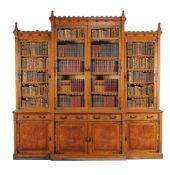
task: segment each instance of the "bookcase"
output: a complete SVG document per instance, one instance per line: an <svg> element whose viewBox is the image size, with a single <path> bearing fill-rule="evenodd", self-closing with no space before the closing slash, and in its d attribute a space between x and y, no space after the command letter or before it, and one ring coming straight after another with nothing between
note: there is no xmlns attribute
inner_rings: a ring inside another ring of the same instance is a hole
<svg viewBox="0 0 170 175"><path fill-rule="evenodd" d="M157 31L125 31L124 26L126 18L123 10L121 17L55 17L53 10L50 17L51 27L51 31L20 31L16 22L14 32L15 37L16 69L16 109L14 112L14 159L29 158L58 160L85 159L123 159L146 158L162 158L162 112L159 108L160 66L160 42L161 28L159 22Z"/></svg>

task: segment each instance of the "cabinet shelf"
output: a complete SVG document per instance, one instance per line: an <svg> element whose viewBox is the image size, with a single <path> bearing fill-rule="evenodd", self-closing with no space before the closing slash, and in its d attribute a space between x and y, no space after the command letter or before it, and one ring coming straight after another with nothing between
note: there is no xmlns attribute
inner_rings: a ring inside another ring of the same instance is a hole
<svg viewBox="0 0 170 175"><path fill-rule="evenodd" d="M48 58L50 56L46 55L21 55L22 58L36 58L34 59L39 58Z"/></svg>
<svg viewBox="0 0 170 175"><path fill-rule="evenodd" d="M84 75L84 72L57 72L58 75Z"/></svg>
<svg viewBox="0 0 170 175"><path fill-rule="evenodd" d="M84 43L85 39L84 41L84 38L63 38L61 39L57 39L57 41L58 43L63 42L73 42L80 43Z"/></svg>
<svg viewBox="0 0 170 175"><path fill-rule="evenodd" d="M84 57L58 57L57 60L79 60L84 61Z"/></svg>
<svg viewBox="0 0 170 175"><path fill-rule="evenodd" d="M92 37L91 42L102 42L100 41L106 42L115 43L119 42L119 38L93 38Z"/></svg>
<svg viewBox="0 0 170 175"><path fill-rule="evenodd" d="M24 85L37 85L44 84L48 84L48 82L20 82Z"/></svg>
<svg viewBox="0 0 170 175"><path fill-rule="evenodd" d="M144 98L153 97L153 94L149 95L128 95L128 98Z"/></svg>
<svg viewBox="0 0 170 175"><path fill-rule="evenodd" d="M107 95L111 96L114 95L118 95L118 92L91 92L92 95Z"/></svg>
<svg viewBox="0 0 170 175"><path fill-rule="evenodd" d="M84 94L84 92L57 92L57 94L61 95L59 94L63 95L61 94L66 95L79 95L83 96Z"/></svg>
<svg viewBox="0 0 170 175"><path fill-rule="evenodd" d="M155 82L128 82L128 84L137 84L135 85L140 84L153 84Z"/></svg>
<svg viewBox="0 0 170 175"><path fill-rule="evenodd" d="M34 68L31 69L29 68L24 69L26 68L20 70L23 70L21 71L28 72L48 72L48 69Z"/></svg>

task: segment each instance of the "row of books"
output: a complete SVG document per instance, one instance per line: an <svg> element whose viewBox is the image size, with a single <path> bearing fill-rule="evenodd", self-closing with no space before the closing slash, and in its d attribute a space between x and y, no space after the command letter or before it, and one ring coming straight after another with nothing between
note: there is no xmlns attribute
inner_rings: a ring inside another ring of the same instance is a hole
<svg viewBox="0 0 170 175"><path fill-rule="evenodd" d="M92 60L91 67L92 72L118 72L118 61L108 60Z"/></svg>
<svg viewBox="0 0 170 175"><path fill-rule="evenodd" d="M149 57L144 58L146 57L137 58L131 57L132 58L128 57L127 62L128 68L131 69L137 68L144 69L152 69L154 65L154 59L152 58L147 58Z"/></svg>
<svg viewBox="0 0 170 175"><path fill-rule="evenodd" d="M84 30L80 28L74 29L76 28L72 29L66 28L68 29L58 29L57 32L58 39L68 39L81 38L79 39L84 38Z"/></svg>
<svg viewBox="0 0 170 175"><path fill-rule="evenodd" d="M131 82L152 82L153 80L153 73L151 72L137 71L129 71L128 74L128 81Z"/></svg>
<svg viewBox="0 0 170 175"><path fill-rule="evenodd" d="M92 107L118 107L118 97L116 96L111 96L97 95L93 95L92 98Z"/></svg>
<svg viewBox="0 0 170 175"><path fill-rule="evenodd" d="M75 95L76 96L66 95L59 95L58 98L58 106L61 107L83 107L84 105L84 98L83 96L79 96Z"/></svg>
<svg viewBox="0 0 170 175"><path fill-rule="evenodd" d="M48 58L44 58L46 57L42 58L22 58L21 65L23 70L24 69L46 69L48 66Z"/></svg>
<svg viewBox="0 0 170 175"><path fill-rule="evenodd" d="M69 80L58 80L58 91L61 92L66 92L64 93L71 92L83 92L84 90L84 79L73 79Z"/></svg>
<svg viewBox="0 0 170 175"><path fill-rule="evenodd" d="M21 42L21 55L24 56L35 56L42 55L47 56L48 54L48 42Z"/></svg>
<svg viewBox="0 0 170 175"><path fill-rule="evenodd" d="M93 44L91 47L91 56L94 57L118 57L119 50L119 46L118 43L108 44L110 43L106 43L104 44Z"/></svg>
<svg viewBox="0 0 170 175"><path fill-rule="evenodd" d="M118 79L110 79L98 80L94 80L93 78L92 83L92 92L102 92L100 93L107 92L118 92Z"/></svg>
<svg viewBox="0 0 170 175"><path fill-rule="evenodd" d="M41 95L48 95L48 85L44 84L46 85L23 85L21 88L22 96L31 96L36 95L34 96L38 95L36 96Z"/></svg>
<svg viewBox="0 0 170 175"><path fill-rule="evenodd" d="M48 97L44 97L32 98L28 97L26 98L22 98L21 101L21 105L23 108L26 107L48 107Z"/></svg>
<svg viewBox="0 0 170 175"><path fill-rule="evenodd" d="M116 39L119 35L119 28L117 27L113 28L109 28L103 29L93 29L91 33L93 39L94 37L94 39L99 38L99 39L102 38L100 39L105 38L115 38L116 36Z"/></svg>
<svg viewBox="0 0 170 175"><path fill-rule="evenodd" d="M128 99L127 104L128 102L127 106L128 104L128 107L136 107L134 108L139 107L154 107L154 101L152 97L147 97L149 98L134 98Z"/></svg>
<svg viewBox="0 0 170 175"><path fill-rule="evenodd" d="M129 85L128 88L128 93L129 97L131 95L149 95L153 94L154 90L154 88L153 84L148 84L150 85Z"/></svg>
<svg viewBox="0 0 170 175"><path fill-rule="evenodd" d="M70 43L66 43L68 44L62 44L58 45L58 51L57 49L58 55L58 57L83 57L84 55L84 44L80 43L81 44Z"/></svg>
<svg viewBox="0 0 170 175"><path fill-rule="evenodd" d="M47 82L48 80L48 74L45 72L37 72L33 71L27 72L23 71L22 74L22 82Z"/></svg>
<svg viewBox="0 0 170 175"><path fill-rule="evenodd" d="M150 56L154 55L154 42L128 42L127 45L126 49L127 53L127 55L152 55Z"/></svg>
<svg viewBox="0 0 170 175"><path fill-rule="evenodd" d="M58 72L84 72L84 61L78 60L62 60L58 61Z"/></svg>

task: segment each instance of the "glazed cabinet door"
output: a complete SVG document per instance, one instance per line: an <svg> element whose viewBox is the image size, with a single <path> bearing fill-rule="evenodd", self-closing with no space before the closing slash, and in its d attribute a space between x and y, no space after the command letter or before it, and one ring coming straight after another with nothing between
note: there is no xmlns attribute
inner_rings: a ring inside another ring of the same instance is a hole
<svg viewBox="0 0 170 175"><path fill-rule="evenodd" d="M58 154L64 155L73 154L73 155L80 154L86 154L87 152L87 144L86 140L87 132L87 126L86 122L68 121L59 121L55 123L55 153Z"/></svg>
<svg viewBox="0 0 170 175"><path fill-rule="evenodd" d="M97 154L102 155L109 154L121 153L121 122L91 122L89 126L89 132L90 138L89 136L90 148L90 153L93 154Z"/></svg>
<svg viewBox="0 0 170 175"><path fill-rule="evenodd" d="M49 155L50 151L52 138L51 131L52 127L52 123L51 121L46 119L47 116L34 116L20 115L22 116L18 116L18 118L16 122L16 140L15 140L17 144L16 149L17 154L22 154L23 156L36 155L36 157L46 155L44 154Z"/></svg>
<svg viewBox="0 0 170 175"><path fill-rule="evenodd" d="M125 130L126 136L125 138L126 142L126 150L129 154L130 153L136 152L134 153L141 152L158 152L159 148L159 126L158 121L127 121L125 125L126 131Z"/></svg>

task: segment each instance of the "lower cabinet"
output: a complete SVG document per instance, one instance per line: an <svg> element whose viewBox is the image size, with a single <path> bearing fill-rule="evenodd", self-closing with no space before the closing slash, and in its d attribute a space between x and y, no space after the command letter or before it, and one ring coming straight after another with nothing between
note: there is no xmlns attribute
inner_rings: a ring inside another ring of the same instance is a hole
<svg viewBox="0 0 170 175"><path fill-rule="evenodd" d="M122 128L121 117L120 115L112 118L108 115L89 115L91 116L83 115L57 115L55 118L55 150L54 154L58 154L60 158L84 157L107 156L111 156L114 154L118 154L122 153Z"/></svg>
<svg viewBox="0 0 170 175"><path fill-rule="evenodd" d="M15 152L14 156L15 158L20 157L18 158L27 157L36 157L34 158L42 157L46 158L49 157L52 137L51 131L52 127L52 122L50 118L50 116L42 115L35 115L33 114L29 115L21 114L17 115L16 113L15 120Z"/></svg>
<svg viewBox="0 0 170 175"><path fill-rule="evenodd" d="M162 158L162 119L161 112L153 113L140 113L110 114L50 114L40 113L14 113L15 145L15 149L14 158L35 158L63 159L116 159L149 158Z"/></svg>
<svg viewBox="0 0 170 175"><path fill-rule="evenodd" d="M104 155L109 154L107 155L112 155L115 153L121 153L121 147L122 149L121 143L122 145L122 140L121 129L122 127L120 122L91 122L89 125L89 137L90 141L89 146L89 150L90 154Z"/></svg>
<svg viewBox="0 0 170 175"><path fill-rule="evenodd" d="M162 157L161 150L161 131L160 118L158 114L130 114L126 116L125 127L125 147L127 155L130 158L139 158L137 157L144 158L149 157L149 156L154 158L154 156L156 157L160 156L160 158Z"/></svg>
<svg viewBox="0 0 170 175"><path fill-rule="evenodd" d="M86 122L82 122L66 121L55 122L55 134L54 132L55 138L55 154L75 154L73 155L80 154L86 154L87 152L87 144L86 140L87 134L87 126Z"/></svg>

